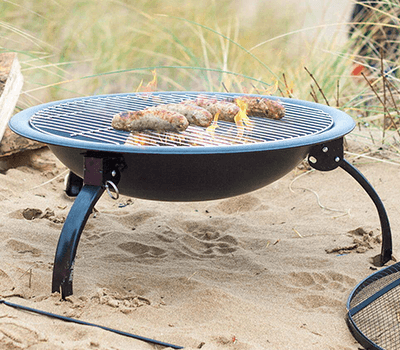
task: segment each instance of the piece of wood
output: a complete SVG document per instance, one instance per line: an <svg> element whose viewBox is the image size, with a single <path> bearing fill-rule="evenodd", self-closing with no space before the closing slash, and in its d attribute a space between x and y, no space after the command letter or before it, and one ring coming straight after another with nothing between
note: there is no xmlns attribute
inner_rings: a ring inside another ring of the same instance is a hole
<svg viewBox="0 0 400 350"><path fill-rule="evenodd" d="M17 153L26 151L31 150L39 149L46 146L44 144L39 142L30 140L26 138L16 134L7 127L0 145L0 159L13 155Z"/></svg>
<svg viewBox="0 0 400 350"><path fill-rule="evenodd" d="M17 102L23 85L23 77L18 59L16 53L2 53L0 56L0 140L1 142L9 120L13 114Z"/></svg>

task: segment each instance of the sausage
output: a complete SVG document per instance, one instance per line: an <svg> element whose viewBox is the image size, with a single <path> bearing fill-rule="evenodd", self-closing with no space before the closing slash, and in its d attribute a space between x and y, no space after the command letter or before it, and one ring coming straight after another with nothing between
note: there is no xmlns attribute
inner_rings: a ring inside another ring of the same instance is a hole
<svg viewBox="0 0 400 350"><path fill-rule="evenodd" d="M246 111L248 115L252 116L276 119L284 118L285 110L283 106L280 102L266 98L261 97L243 96L232 99L228 99L220 101L215 98L208 98L200 95L196 100L186 100L180 103L165 104L147 108L140 111L128 111L119 113L114 116L112 122L112 127L119 130L123 130L132 132L137 131L152 130L160 132L165 131L173 131L178 132L186 130L189 124L192 124L204 127L208 127L217 113L219 113L218 119L223 121L234 122L235 116L239 113L240 109L238 105L240 101L246 103L247 107Z"/></svg>
<svg viewBox="0 0 400 350"><path fill-rule="evenodd" d="M224 121L233 122L235 116L239 113L240 109L236 104L228 101L222 100L224 101L219 101L215 99L200 98L195 99L194 103L210 112L214 117L219 111L219 115L218 119Z"/></svg>
<svg viewBox="0 0 400 350"><path fill-rule="evenodd" d="M244 96L235 98L235 104L239 100L245 102L247 105L247 109L246 111L248 115L252 116L268 118L273 119L282 119L285 114L285 110L283 106L280 102L266 98L261 97Z"/></svg>
<svg viewBox="0 0 400 350"><path fill-rule="evenodd" d="M213 115L209 111L195 104L184 101L180 103L167 104L160 106L167 109L172 111L177 112L185 116L189 123L189 124L193 124L199 126L206 127L210 126L213 119Z"/></svg>
<svg viewBox="0 0 400 350"><path fill-rule="evenodd" d="M209 98L201 96L195 100L190 102L197 104L197 105L206 109L214 116L218 112L220 112L219 119L221 120L233 122L236 115L240 109L237 105L239 100L245 102L247 106L246 109L246 114L250 116L261 117L273 119L282 119L285 114L285 110L282 104L278 101L262 97L244 96L220 101L215 98Z"/></svg>
<svg viewBox="0 0 400 350"><path fill-rule="evenodd" d="M152 130L160 132L165 131L173 131L177 132L186 130L189 124L188 120L182 114L160 107L152 107L137 111L128 111L119 113L113 116L112 123L112 127L116 129L133 132L137 131Z"/></svg>

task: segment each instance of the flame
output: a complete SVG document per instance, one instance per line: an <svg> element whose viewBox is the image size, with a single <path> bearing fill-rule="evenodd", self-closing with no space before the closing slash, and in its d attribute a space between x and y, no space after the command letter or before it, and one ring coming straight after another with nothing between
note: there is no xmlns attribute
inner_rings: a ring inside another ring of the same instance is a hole
<svg viewBox="0 0 400 350"><path fill-rule="evenodd" d="M271 86L269 88L265 89L265 94L270 95L271 95L275 94L278 89L279 84L278 80L275 80L275 83ZM291 89L292 91L293 93L293 89Z"/></svg>
<svg viewBox="0 0 400 350"><path fill-rule="evenodd" d="M136 92L143 92L148 94L144 94L142 97L146 99L150 98L152 94L151 93L157 90L157 75L156 70L152 70L151 72L153 76L153 78L150 82L145 85L147 86L143 86L143 78L141 81L139 84L139 85L136 90Z"/></svg>
<svg viewBox="0 0 400 350"><path fill-rule="evenodd" d="M135 92L139 92L143 84L143 78L140 83L139 84L139 85L136 90Z"/></svg>
<svg viewBox="0 0 400 350"><path fill-rule="evenodd" d="M151 72L153 76L152 82L151 80L146 86L144 90L146 91L144 92L149 92L156 91L157 87L157 75L156 70L152 70Z"/></svg>
<svg viewBox="0 0 400 350"><path fill-rule="evenodd" d="M145 146L146 144L146 142L143 136L141 135L135 135L133 138L135 143L141 145L141 146Z"/></svg>
<svg viewBox="0 0 400 350"><path fill-rule="evenodd" d="M126 138L125 144L137 145L141 146L145 146L149 144L143 136L143 135L132 133L130 133L130 134L127 139Z"/></svg>
<svg viewBox="0 0 400 350"><path fill-rule="evenodd" d="M262 95L273 95L278 91L279 87L279 82L276 78L274 82L274 83L266 88L258 89L254 86L253 87L253 88L257 94ZM292 90L294 89L291 89L292 93L293 92ZM285 86L288 88L290 87ZM252 93L254 93L253 90Z"/></svg>
<svg viewBox="0 0 400 350"><path fill-rule="evenodd" d="M215 131L219 126L217 125L220 112L217 112L214 117L213 121L210 126L207 127L206 132L210 134L214 139L215 135Z"/></svg>
<svg viewBox="0 0 400 350"><path fill-rule="evenodd" d="M247 115L246 110L247 112L247 104L244 100L236 99L236 103L240 109L240 110L236 115L234 118L237 128L238 129L237 136L241 138L243 136L245 127L249 127L250 128L253 126L253 122L251 121Z"/></svg>
<svg viewBox="0 0 400 350"><path fill-rule="evenodd" d="M158 134L158 142L165 143L169 143L170 142L183 144L185 140L185 136L178 133L171 134L168 132L163 132ZM157 142L154 142L155 146L157 143Z"/></svg>

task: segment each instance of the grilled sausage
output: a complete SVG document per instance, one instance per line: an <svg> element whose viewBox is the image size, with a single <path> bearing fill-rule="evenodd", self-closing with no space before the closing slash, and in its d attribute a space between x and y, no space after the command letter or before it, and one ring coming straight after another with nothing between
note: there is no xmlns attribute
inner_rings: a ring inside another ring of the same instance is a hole
<svg viewBox="0 0 400 350"><path fill-rule="evenodd" d="M160 106L167 109L171 111L177 112L185 116L190 124L192 124L204 127L208 127L211 123L213 119L213 115L205 109L199 106L192 103L188 103L186 101L179 103L167 104Z"/></svg>
<svg viewBox="0 0 400 350"><path fill-rule="evenodd" d="M244 96L234 99L237 104L237 100L244 101L247 105L247 114L251 116L261 117L273 119L282 119L285 114L285 110L282 104L277 101L261 97Z"/></svg>
<svg viewBox="0 0 400 350"><path fill-rule="evenodd" d="M274 119L282 119L285 114L285 110L283 106L280 102L266 98L261 97L243 96L233 99L228 99L220 101L214 98L209 98L200 96L194 101L190 101L208 110L213 116L218 112L220 112L219 119L221 120L233 122L236 115L240 109L237 105L239 100L245 102L247 106L246 112L249 116L253 116Z"/></svg>
<svg viewBox="0 0 400 350"><path fill-rule="evenodd" d="M181 114L161 107L152 107L139 111L128 111L119 113L114 116L112 120L112 127L116 129L133 132L137 131L152 130L160 132L163 131L173 131L177 132L186 130L189 124L188 120Z"/></svg>
<svg viewBox="0 0 400 350"><path fill-rule="evenodd" d="M231 102L225 101L219 101L215 99L210 99L199 97L194 102L199 106L207 110L214 116L219 112L218 120L233 122L235 117L240 110L240 108L235 104Z"/></svg>

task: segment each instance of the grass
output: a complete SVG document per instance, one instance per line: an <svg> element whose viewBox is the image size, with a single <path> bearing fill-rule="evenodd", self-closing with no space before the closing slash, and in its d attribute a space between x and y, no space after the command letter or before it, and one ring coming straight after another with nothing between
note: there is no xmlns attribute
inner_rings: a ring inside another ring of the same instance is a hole
<svg viewBox="0 0 400 350"><path fill-rule="evenodd" d="M151 80L151 67L188 67L192 68L157 68L160 89L167 90L173 89L220 90L223 83L234 91L239 91L244 87L251 90L253 82L246 77L256 78L257 86L261 91L278 81L282 84L283 71L297 71L299 67L289 68L294 65L286 56L288 36L253 50L248 49L267 39L272 39L289 31L293 15L283 15L279 18L266 8L262 15L253 17L251 25L239 15L245 8L235 8L227 1L185 2L184 7L180 1L137 1L133 7L128 1L39 0L41 1L0 2L0 27L3 32L0 39L2 49L19 52L27 82L25 94L29 103L34 104L57 98L64 98L73 95L84 95L125 91L134 91L142 79ZM279 26L273 24L279 20Z"/></svg>
<svg viewBox="0 0 400 350"><path fill-rule="evenodd" d="M252 13L250 2L214 0L197 1L125 0L2 0L0 4L0 51L17 51L22 65L26 83L18 107L23 108L54 100L87 95L136 91L149 83L156 71L158 90L193 90L224 91L223 84L231 92L257 92L313 100L343 109L361 123L372 125L385 130L382 121L389 112L396 123L400 116L397 108L390 97L389 90L393 93L394 100L398 99L398 80L394 73L384 79L378 67L371 67L368 78L375 88L374 92L362 76L355 77L350 74L354 63L362 61L354 53L358 40L356 35L349 39L345 33L349 26L320 22L321 13L316 12L309 27L303 23L311 11L310 7L304 6L297 9L293 0L282 2L259 1L259 7ZM371 21L380 21L375 17L383 12L394 18L400 6L393 0L382 0L388 6L376 12ZM334 32L326 40L327 32ZM369 62L360 62L367 67ZM387 96L379 101L378 96Z"/></svg>

